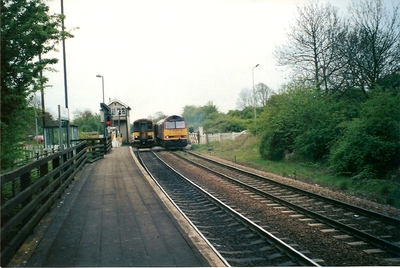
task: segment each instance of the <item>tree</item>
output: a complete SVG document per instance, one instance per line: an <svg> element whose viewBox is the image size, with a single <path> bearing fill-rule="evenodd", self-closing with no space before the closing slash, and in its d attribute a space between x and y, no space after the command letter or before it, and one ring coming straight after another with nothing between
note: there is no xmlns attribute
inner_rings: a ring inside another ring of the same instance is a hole
<svg viewBox="0 0 400 268"><path fill-rule="evenodd" d="M205 106L201 107L201 109L205 115L206 117L210 114L214 113L218 113L218 107L211 101L209 101Z"/></svg>
<svg viewBox="0 0 400 268"><path fill-rule="evenodd" d="M148 116L149 119L156 123L157 122L162 119L166 118L167 116L167 115L160 111L156 112L153 116Z"/></svg>
<svg viewBox="0 0 400 268"><path fill-rule="evenodd" d="M208 133L215 133L236 132L240 132L246 129L245 125L246 121L238 118L234 117L221 113L213 113L208 115L206 120L203 122L204 130Z"/></svg>
<svg viewBox="0 0 400 268"><path fill-rule="evenodd" d="M205 120L206 116L202 110L201 112L201 108L197 106L191 105L187 105L183 108L183 112L182 116L186 119L188 126L192 127L193 129L197 129L198 127L202 125Z"/></svg>
<svg viewBox="0 0 400 268"><path fill-rule="evenodd" d="M256 102L256 106L261 107L265 106L267 101L271 95L273 90L263 83L258 83L255 87L255 91L256 97L255 95Z"/></svg>
<svg viewBox="0 0 400 268"><path fill-rule="evenodd" d="M240 91L239 96L237 100L237 108L241 110L245 110L245 109L250 107L254 107L254 101L257 108L258 107L264 107L268 99L271 95L273 90L263 83L258 83L255 87L255 92L247 88L244 88Z"/></svg>
<svg viewBox="0 0 400 268"><path fill-rule="evenodd" d="M237 107L239 110L243 110L248 107L252 107L253 105L253 97L252 90L251 90L248 88L243 88L239 93L239 95L237 101Z"/></svg>
<svg viewBox="0 0 400 268"><path fill-rule="evenodd" d="M360 87L363 93L367 96L369 91L375 88L379 80L400 71L400 18L399 9L400 5L394 6L389 11L383 4L381 0L365 0L361 2L354 2L350 9L350 17L349 21L350 29L345 44L342 48L342 53L347 61L346 68L346 76L354 86Z"/></svg>
<svg viewBox="0 0 400 268"><path fill-rule="evenodd" d="M40 72L58 61L53 58L49 59L43 58L39 61L39 57L54 49L56 44L66 37L73 37L70 34L61 30L61 23L62 19L61 15L50 15L48 6L41 0L1 0L1 7L1 104L2 111L1 114L1 161L2 169L11 167L14 161L18 156L20 151L17 145L23 138L27 124L28 116L28 95L40 89L48 79L40 77Z"/></svg>
<svg viewBox="0 0 400 268"><path fill-rule="evenodd" d="M30 135L36 134L36 129L38 130L38 134L43 134L43 125L44 127L43 121L47 122L46 126L54 125L58 125L58 121L48 112L43 112L41 108L41 101L40 97L36 94L31 94L28 98L28 107L26 113L26 121L27 125L24 134L26 137ZM46 120L43 120L43 116L44 118Z"/></svg>
<svg viewBox="0 0 400 268"><path fill-rule="evenodd" d="M189 126L193 128L194 129L196 129L203 124L206 119L209 115L214 113L218 114L218 107L214 105L212 101L209 101L206 105L202 106L198 106L188 105L183 108L183 116L186 120Z"/></svg>
<svg viewBox="0 0 400 268"><path fill-rule="evenodd" d="M78 110L74 112L74 119L72 123L79 126L79 131L82 132L94 132L103 133L104 131L104 126L100 121L100 115L94 114L89 110L85 110L82 112Z"/></svg>
<svg viewBox="0 0 400 268"><path fill-rule="evenodd" d="M298 77L305 77L315 85L317 89L329 90L333 89L332 79L335 75L343 66L340 62L340 58L338 54L338 50L344 34L344 25L341 21L338 15L338 9L329 4L321 5L315 1L303 7L298 8L298 14L288 34L288 43L277 48L275 55L280 65L288 67L292 69Z"/></svg>

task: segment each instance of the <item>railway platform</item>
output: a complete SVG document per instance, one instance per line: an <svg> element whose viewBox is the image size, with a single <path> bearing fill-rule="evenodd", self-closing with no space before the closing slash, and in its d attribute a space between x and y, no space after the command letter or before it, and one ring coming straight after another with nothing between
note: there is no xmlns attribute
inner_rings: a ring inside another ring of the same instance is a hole
<svg viewBox="0 0 400 268"><path fill-rule="evenodd" d="M52 209L45 216L32 234L21 247L8 266L26 266L30 267L45 266L52 267L61 266L66 267L81 266L106 266L110 267L123 266L190 266L195 267L224 266L224 264L197 232L185 219L139 165L130 147L116 147L103 159L87 165L79 172L74 181L60 199L56 200Z"/></svg>

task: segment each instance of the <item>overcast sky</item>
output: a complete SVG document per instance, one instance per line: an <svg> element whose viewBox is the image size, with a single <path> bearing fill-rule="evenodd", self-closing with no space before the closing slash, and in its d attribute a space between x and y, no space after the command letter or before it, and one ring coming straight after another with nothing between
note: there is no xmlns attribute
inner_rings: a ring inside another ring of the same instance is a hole
<svg viewBox="0 0 400 268"><path fill-rule="evenodd" d="M279 72L273 54L276 46L285 43L287 30L295 15L296 6L306 4L307 0L260 0L256 1L188 0L177 1L173 0L146 1L140 0L64 0L65 25L67 30L71 30L75 37L66 41L68 96L68 104L71 118L75 111L89 110L95 113L99 113L102 91L101 78L96 78L97 73L104 76L106 104L109 99L118 99L131 107L131 120L151 116L160 111L167 115L181 114L185 105L203 106L211 101L224 113L237 108L236 104L239 92L244 88L252 88L252 67L259 64L254 70L254 84L262 82L276 91L285 80L285 73ZM46 110L56 115L58 105L65 106L64 82L62 62L62 48L60 44L58 52L50 55L60 59L59 64L54 66L59 72L44 74L50 78L45 96ZM52 13L60 13L60 0L49 0ZM333 5L345 9L351 0L334 0Z"/></svg>

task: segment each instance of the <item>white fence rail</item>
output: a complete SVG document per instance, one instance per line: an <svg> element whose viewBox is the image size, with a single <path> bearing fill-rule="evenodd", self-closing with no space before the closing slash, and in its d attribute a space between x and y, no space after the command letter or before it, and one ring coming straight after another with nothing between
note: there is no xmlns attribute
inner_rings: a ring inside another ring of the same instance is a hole
<svg viewBox="0 0 400 268"><path fill-rule="evenodd" d="M15 161L14 166L18 166L26 164L29 162L33 161L46 156L53 153L60 151L59 145L56 145L45 148L44 144L32 144L28 145L24 145L23 150L24 148L23 156L24 157ZM63 144L63 148L67 148L67 146Z"/></svg>
<svg viewBox="0 0 400 268"><path fill-rule="evenodd" d="M189 133L189 139L191 144L205 144L213 142L219 142L223 140L233 140L238 137L242 135L247 135L247 131L246 130L241 132L220 133L208 133L200 134L199 132L195 133Z"/></svg>

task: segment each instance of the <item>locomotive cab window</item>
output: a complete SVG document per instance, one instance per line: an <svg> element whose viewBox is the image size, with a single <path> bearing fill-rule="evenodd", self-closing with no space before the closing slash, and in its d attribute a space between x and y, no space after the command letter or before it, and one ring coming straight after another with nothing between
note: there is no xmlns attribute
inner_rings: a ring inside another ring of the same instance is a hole
<svg viewBox="0 0 400 268"><path fill-rule="evenodd" d="M165 128L168 129L182 129L186 127L185 125L185 121L174 121L172 122L169 121L165 122Z"/></svg>
<svg viewBox="0 0 400 268"><path fill-rule="evenodd" d="M174 129L175 127L175 122L171 122L167 121L166 123L165 121L165 128L168 129Z"/></svg>
<svg viewBox="0 0 400 268"><path fill-rule="evenodd" d="M185 128L186 126L185 125L185 121L176 121L176 128L180 128L178 129L182 128Z"/></svg>

